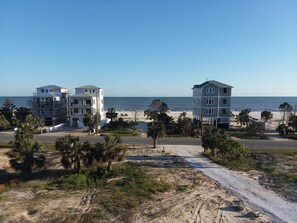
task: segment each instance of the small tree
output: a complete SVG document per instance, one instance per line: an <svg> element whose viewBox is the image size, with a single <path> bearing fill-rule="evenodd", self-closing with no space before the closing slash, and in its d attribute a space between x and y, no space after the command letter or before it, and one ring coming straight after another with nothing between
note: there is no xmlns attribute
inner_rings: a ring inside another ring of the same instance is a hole
<svg viewBox="0 0 297 223"><path fill-rule="evenodd" d="M178 127L180 132L184 135L191 134L192 128L192 122L191 118L186 117L187 113L186 112L182 112L179 117L178 120Z"/></svg>
<svg viewBox="0 0 297 223"><path fill-rule="evenodd" d="M0 115L0 131L2 131L8 129L10 126L10 124L7 120L4 115Z"/></svg>
<svg viewBox="0 0 297 223"><path fill-rule="evenodd" d="M154 99L148 109L144 111L144 115L147 116L148 119L156 121L163 121L159 119L161 119L164 118L163 114L165 114L169 111L169 107L168 106L165 102L163 102L159 99Z"/></svg>
<svg viewBox="0 0 297 223"><path fill-rule="evenodd" d="M95 116L90 112L89 112L85 115L84 124L84 125L89 127L89 135L90 135L95 126L97 119L96 121L96 116Z"/></svg>
<svg viewBox="0 0 297 223"><path fill-rule="evenodd" d="M71 168L73 169L75 173L80 173L81 169L81 167L84 163L85 160L89 165L89 163L87 157L89 157L89 154L91 149L91 145L87 142L80 142L80 141L79 137L77 137L70 135L66 135L66 136L58 138L58 139L55 144L56 150L58 150L62 155L62 157L61 162L64 168L67 169Z"/></svg>
<svg viewBox="0 0 297 223"><path fill-rule="evenodd" d="M247 129L249 124L250 118L249 114L251 110L252 109L245 109L241 111L236 117L236 122L239 123L240 123L241 127L244 125L246 125Z"/></svg>
<svg viewBox="0 0 297 223"><path fill-rule="evenodd" d="M9 152L7 154L10 159L10 163L11 167L18 171L25 174L31 174L34 169L40 168L45 165L45 161L46 159L43 150L42 145L38 142L33 142L34 132L34 126L28 121L19 124L15 136L15 147Z"/></svg>
<svg viewBox="0 0 297 223"><path fill-rule="evenodd" d="M279 109L281 110L282 114L282 124L285 124L287 118L291 112L292 112L293 108L288 102L285 102L279 105Z"/></svg>
<svg viewBox="0 0 297 223"><path fill-rule="evenodd" d="M153 140L153 147L156 148L157 142L158 139L164 137L165 133L165 128L163 124L163 123L155 121L151 123L148 129L147 136L147 137L151 137Z"/></svg>
<svg viewBox="0 0 297 223"><path fill-rule="evenodd" d="M140 112L140 109L135 106L134 105L132 112L133 112L134 120L135 125L137 122L138 116Z"/></svg>
<svg viewBox="0 0 297 223"><path fill-rule="evenodd" d="M111 136L107 135L109 136L106 136L103 143L97 143L96 146L97 156L97 160L99 160L102 162L107 162L107 171L111 171L112 169L112 163L117 160L117 161L121 161L125 155L126 147L122 145L121 140L119 137L115 137Z"/></svg>
<svg viewBox="0 0 297 223"><path fill-rule="evenodd" d="M106 118L112 119L111 120L112 123L113 121L113 120L117 118L118 114L118 112L117 114L114 108L109 108L106 114Z"/></svg>
<svg viewBox="0 0 297 223"><path fill-rule="evenodd" d="M220 129L216 128L212 127L214 128L209 128L204 130L202 137L202 146L205 150L209 149L211 150L211 154L214 158L216 156L217 152L222 141L225 140L226 136L224 132Z"/></svg>
<svg viewBox="0 0 297 223"><path fill-rule="evenodd" d="M291 114L289 118L289 126L292 127L294 132L296 132L297 130L297 116L295 114Z"/></svg>
<svg viewBox="0 0 297 223"><path fill-rule="evenodd" d="M13 125L14 120L13 119L14 111L16 106L14 105L12 100L11 99L7 99L3 102L3 106L0 111L2 115L4 115L6 119L10 124L11 125Z"/></svg>
<svg viewBox="0 0 297 223"><path fill-rule="evenodd" d="M265 110L266 111L262 111L261 114L261 118L265 123L269 121L273 118L273 114L269 111Z"/></svg>
<svg viewBox="0 0 297 223"><path fill-rule="evenodd" d="M241 164L245 162L247 159L248 155L248 151L244 148L242 144L235 140L230 138L225 138L220 144L219 149L219 153L221 156L223 162L236 162Z"/></svg>

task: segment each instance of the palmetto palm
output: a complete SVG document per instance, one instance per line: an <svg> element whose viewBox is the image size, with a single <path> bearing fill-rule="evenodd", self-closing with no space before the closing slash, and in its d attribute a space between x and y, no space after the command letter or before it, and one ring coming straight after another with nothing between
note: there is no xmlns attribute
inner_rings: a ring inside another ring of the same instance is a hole
<svg viewBox="0 0 297 223"><path fill-rule="evenodd" d="M80 142L80 141L79 137L77 137L70 135L66 135L66 136L58 138L55 145L57 151L58 150L62 155L62 157L61 162L64 168L68 169L72 167L75 173L79 173L80 172L83 161L85 161L87 156L89 155L91 148L90 144L87 142Z"/></svg>
<svg viewBox="0 0 297 223"><path fill-rule="evenodd" d="M107 168L108 171L112 170L112 162L116 160L119 161L123 159L126 150L125 146L122 145L121 140L119 137L115 137L111 136L107 135L109 136L106 136L104 141L100 148L99 149L99 153L101 157L101 161L106 162L107 162L108 165ZM96 144L99 146L100 147L100 144Z"/></svg>

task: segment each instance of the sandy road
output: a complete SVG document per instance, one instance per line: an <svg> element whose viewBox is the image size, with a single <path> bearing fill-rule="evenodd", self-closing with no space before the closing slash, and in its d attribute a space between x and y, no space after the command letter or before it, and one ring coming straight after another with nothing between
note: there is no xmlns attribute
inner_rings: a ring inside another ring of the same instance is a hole
<svg viewBox="0 0 297 223"><path fill-rule="evenodd" d="M239 173L235 171L229 170L221 166L217 165L213 163L208 159L198 154L204 150L201 146L196 146L166 145L165 147L167 152L178 155L182 157L193 167L198 169L208 176L216 181L224 188L232 191L240 197L246 202L255 207L260 211L268 215L276 222L288 222L293 223L297 222L297 203L289 202L282 198L272 191L262 187L257 181L248 177L244 176Z"/></svg>

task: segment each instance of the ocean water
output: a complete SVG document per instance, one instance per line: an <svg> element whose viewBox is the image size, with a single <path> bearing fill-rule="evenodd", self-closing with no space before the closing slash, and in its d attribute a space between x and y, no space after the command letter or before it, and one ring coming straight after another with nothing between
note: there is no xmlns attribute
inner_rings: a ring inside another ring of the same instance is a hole
<svg viewBox="0 0 297 223"><path fill-rule="evenodd" d="M192 97L104 97L104 104L105 110L112 107L118 110L126 110L126 111L135 109L143 110L147 109L152 101L157 98L165 102L169 106L170 110L175 111L192 111ZM231 107L232 111L240 111L244 109L249 108L253 111L261 111L266 110L273 111L277 111L280 104L287 101L296 111L297 105L297 96L295 97L232 97L231 102ZM1 107L6 98L10 98L17 107L30 107L30 97L0 97L0 107Z"/></svg>

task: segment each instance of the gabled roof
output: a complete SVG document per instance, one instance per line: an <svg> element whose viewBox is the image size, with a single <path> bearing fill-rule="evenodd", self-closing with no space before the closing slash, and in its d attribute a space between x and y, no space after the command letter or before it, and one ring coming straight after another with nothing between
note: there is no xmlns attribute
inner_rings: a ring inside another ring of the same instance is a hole
<svg viewBox="0 0 297 223"><path fill-rule="evenodd" d="M206 86L210 84L212 84L216 86L216 87L223 88L232 88L234 87L229 85L213 80L209 80L211 81L207 81L199 85L194 85L193 88L201 88Z"/></svg>
<svg viewBox="0 0 297 223"><path fill-rule="evenodd" d="M52 88L52 89L56 88L60 89L63 88L64 90L64 87L62 87L55 85L47 85L45 86L39 87L36 89L45 88Z"/></svg>
<svg viewBox="0 0 297 223"><path fill-rule="evenodd" d="M87 85L83 86L75 88L76 89L81 89L79 88L86 89L99 89L101 88L91 85Z"/></svg>

